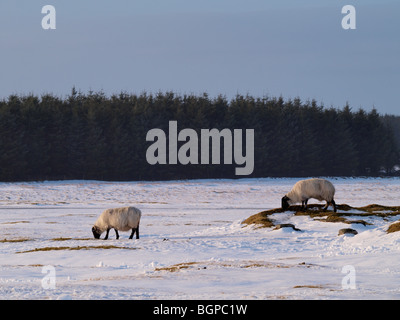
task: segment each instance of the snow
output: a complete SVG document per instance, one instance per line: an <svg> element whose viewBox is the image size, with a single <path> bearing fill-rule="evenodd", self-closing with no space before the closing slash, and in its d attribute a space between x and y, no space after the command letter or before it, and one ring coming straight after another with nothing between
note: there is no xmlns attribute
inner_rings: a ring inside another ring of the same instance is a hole
<svg viewBox="0 0 400 320"><path fill-rule="evenodd" d="M291 223L301 230L264 228L242 225L243 220L260 211L279 207L281 198L298 179L264 179L214 180L200 180L156 182L53 181L21 183L0 183L0 299L269 299L400 299L400 268L398 261L400 250L400 232L386 234L387 227L400 217L361 217L374 225L334 223L319 221L308 216L295 216L289 212L273 214L271 218L277 223ZM400 205L400 178L329 178L336 187L335 203L362 206L375 203L389 206ZM95 240L90 229L103 209L132 205L142 210L139 240L128 240L130 232L120 232L120 239L116 241L114 230L110 231L110 240ZM353 266L355 289L347 288L341 284L348 276L346 266ZM359 231L357 235L338 236L338 230L349 227ZM55 289L48 288L45 283L55 278ZM53 266L56 275L47 272L45 266ZM348 219L361 219L359 215Z"/></svg>

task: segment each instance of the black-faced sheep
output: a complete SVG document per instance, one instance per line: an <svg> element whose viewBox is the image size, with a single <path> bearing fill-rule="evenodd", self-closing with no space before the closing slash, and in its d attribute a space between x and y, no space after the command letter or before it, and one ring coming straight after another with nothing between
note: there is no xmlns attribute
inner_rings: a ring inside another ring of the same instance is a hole
<svg viewBox="0 0 400 320"><path fill-rule="evenodd" d="M335 189L331 182L324 179L313 178L313 179L302 180L297 182L293 187L291 191L285 195L282 199L282 209L287 210L291 204L302 202L302 210L307 210L307 203L310 198L314 198L320 201L326 200L327 202L324 208L324 212L330 204L333 206L335 213L337 210L336 205L334 199Z"/></svg>
<svg viewBox="0 0 400 320"><path fill-rule="evenodd" d="M99 239L102 233L106 230L106 235L104 241L108 239L110 229L114 228L116 235L116 239L119 239L118 231L127 231L132 229L129 239L132 239L136 231L136 239L139 239L139 227L141 215L141 211L134 207L124 207L122 208L108 209L102 212L102 213L97 220L92 229L93 234L96 239Z"/></svg>

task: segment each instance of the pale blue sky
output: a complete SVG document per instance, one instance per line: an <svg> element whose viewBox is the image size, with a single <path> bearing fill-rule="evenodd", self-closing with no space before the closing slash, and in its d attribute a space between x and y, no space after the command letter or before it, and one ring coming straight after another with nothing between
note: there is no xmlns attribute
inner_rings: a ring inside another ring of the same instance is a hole
<svg viewBox="0 0 400 320"><path fill-rule="evenodd" d="M32 93L37 94L52 93L63 97L70 93L72 86L85 92L102 90L108 94L124 91L135 93L171 90L180 94L208 92L210 96L222 94L230 98L237 93L258 96L268 95L288 98L315 99L326 106L343 107L347 100L355 111L360 107L369 111L374 105L380 113L400 114L400 105L397 95L400 85L400 2L396 0L303 0L277 0L273 1L251 0L113 0L68 0L0 0L0 98L6 97L13 93L23 94ZM57 30L43 30L41 7L47 4L55 5L57 15ZM354 5L357 11L357 30L343 30L341 8L348 4Z"/></svg>

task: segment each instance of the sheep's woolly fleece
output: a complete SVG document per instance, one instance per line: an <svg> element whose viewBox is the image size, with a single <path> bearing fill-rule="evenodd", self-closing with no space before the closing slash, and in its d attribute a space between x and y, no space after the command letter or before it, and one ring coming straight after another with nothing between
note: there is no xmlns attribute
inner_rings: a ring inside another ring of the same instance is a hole
<svg viewBox="0 0 400 320"><path fill-rule="evenodd" d="M123 207L121 208L113 208L104 210L96 221L94 225L98 228L103 232L109 228L114 228L120 231L127 231L133 228L137 228L140 222L141 215L141 211L134 207Z"/></svg>
<svg viewBox="0 0 400 320"><path fill-rule="evenodd" d="M308 180L303 180L296 182L296 183L291 190L287 195L291 202L296 203L301 202L312 197L321 201L323 200L330 201L334 199L335 189L331 182L326 180L320 179L306 179Z"/></svg>

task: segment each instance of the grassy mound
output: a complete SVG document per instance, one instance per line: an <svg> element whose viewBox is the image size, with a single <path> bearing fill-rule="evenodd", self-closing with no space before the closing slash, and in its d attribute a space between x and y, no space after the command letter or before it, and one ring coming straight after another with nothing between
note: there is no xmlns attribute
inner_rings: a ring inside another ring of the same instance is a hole
<svg viewBox="0 0 400 320"><path fill-rule="evenodd" d="M295 215L307 215L318 221L329 222L340 222L350 224L358 223L364 225L372 225L364 220L350 220L346 217L353 216L369 216L386 217L400 215L400 206L389 207L376 204L372 204L362 207L352 207L346 204L337 205L337 210L341 212L334 212L331 210L323 211L324 205L320 204L312 204L308 206L307 210L302 210L300 205L291 206L287 211L291 212ZM280 208L274 208L276 209L266 210L253 215L243 221L242 223L248 225L254 224L259 228L266 228L273 227L274 223L271 219L271 215L284 212L284 210ZM398 226L400 230L400 221Z"/></svg>
<svg viewBox="0 0 400 320"><path fill-rule="evenodd" d="M390 225L387 231L387 233L391 233L400 231L400 221L396 222Z"/></svg>
<svg viewBox="0 0 400 320"><path fill-rule="evenodd" d="M273 222L269 219L269 216L275 213L283 212L283 210L279 208L276 209L266 210L251 216L242 222L242 224L246 224L248 225L252 224L256 225L260 228L267 228L272 227L274 226Z"/></svg>

